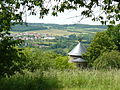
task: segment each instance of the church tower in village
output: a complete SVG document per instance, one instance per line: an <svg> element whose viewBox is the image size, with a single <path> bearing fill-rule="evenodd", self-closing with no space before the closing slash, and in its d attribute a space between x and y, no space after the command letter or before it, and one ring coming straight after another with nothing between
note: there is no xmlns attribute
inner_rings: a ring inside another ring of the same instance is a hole
<svg viewBox="0 0 120 90"><path fill-rule="evenodd" d="M86 67L87 65L87 61L83 59L82 54L84 54L86 51L86 49L82 44L80 40L79 43L67 54L72 58L68 61L75 63L76 63L77 67Z"/></svg>

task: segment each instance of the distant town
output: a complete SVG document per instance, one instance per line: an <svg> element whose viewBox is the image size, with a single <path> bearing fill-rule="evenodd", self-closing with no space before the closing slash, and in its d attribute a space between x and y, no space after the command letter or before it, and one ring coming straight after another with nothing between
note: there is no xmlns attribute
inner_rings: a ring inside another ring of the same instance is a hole
<svg viewBox="0 0 120 90"><path fill-rule="evenodd" d="M21 33L14 33L10 35L14 37L14 39L28 40L32 40L41 39L55 39L55 36L54 36L50 34L41 33L31 32L25 32Z"/></svg>

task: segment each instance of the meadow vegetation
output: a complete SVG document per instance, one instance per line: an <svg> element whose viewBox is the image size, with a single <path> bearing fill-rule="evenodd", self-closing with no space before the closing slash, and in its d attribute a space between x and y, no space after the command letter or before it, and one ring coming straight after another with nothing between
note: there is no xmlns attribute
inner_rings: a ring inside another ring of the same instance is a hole
<svg viewBox="0 0 120 90"><path fill-rule="evenodd" d="M119 90L120 88L120 80L119 73L120 75L120 70L112 69L108 71L106 70L95 70L91 69L81 70L63 70L65 71L52 69L51 70L45 71L37 70L34 72L24 71L24 73L23 74L17 73L14 75L9 77L3 78L0 81L0 90Z"/></svg>

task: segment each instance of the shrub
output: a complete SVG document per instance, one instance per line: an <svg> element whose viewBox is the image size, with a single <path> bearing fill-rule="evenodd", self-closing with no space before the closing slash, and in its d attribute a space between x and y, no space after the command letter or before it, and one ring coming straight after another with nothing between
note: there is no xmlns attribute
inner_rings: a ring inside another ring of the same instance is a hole
<svg viewBox="0 0 120 90"><path fill-rule="evenodd" d="M38 69L44 70L48 70L49 68L53 66L53 59L58 55L53 54L52 52L50 53L51 52L46 52L39 49L27 48L24 50L24 52L27 58L26 69L31 70L29 71L34 71Z"/></svg>
<svg viewBox="0 0 120 90"><path fill-rule="evenodd" d="M114 50L114 51L109 52L105 52L94 61L93 66L96 68L108 68L106 69L115 68L120 68L120 52Z"/></svg>
<svg viewBox="0 0 120 90"><path fill-rule="evenodd" d="M68 64L68 60L69 60L67 56L63 56L55 53L51 51L43 51L39 49L26 48L24 51L24 55L25 54L27 58L26 69L31 70L29 71L34 71L38 69L40 69L44 71L45 70L51 69L51 68L63 70L63 69L67 69L72 67L73 65L69 63Z"/></svg>
<svg viewBox="0 0 120 90"><path fill-rule="evenodd" d="M75 65L72 63L68 63L69 58L66 56L60 56L56 58L55 57L54 66L54 67L60 70L66 69L70 69L74 68Z"/></svg>

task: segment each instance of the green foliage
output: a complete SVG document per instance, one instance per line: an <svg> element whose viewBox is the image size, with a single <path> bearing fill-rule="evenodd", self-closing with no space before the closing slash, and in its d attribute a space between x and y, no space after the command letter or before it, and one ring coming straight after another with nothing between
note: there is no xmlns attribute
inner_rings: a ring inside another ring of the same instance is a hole
<svg viewBox="0 0 120 90"><path fill-rule="evenodd" d="M56 57L54 61L54 67L57 69L62 70L66 69L70 69L74 68L74 64L70 63L68 63L69 58L66 56L58 56L60 57Z"/></svg>
<svg viewBox="0 0 120 90"><path fill-rule="evenodd" d="M53 51L58 54L65 56L67 55L66 51L62 50L64 49L58 48L56 49L53 50Z"/></svg>
<svg viewBox="0 0 120 90"><path fill-rule="evenodd" d="M53 16L57 16L58 11L59 12L63 12L70 9L76 10L80 8L87 8L81 12L81 16L86 17L90 17L94 18L91 20L96 20L101 21L102 24L106 24L107 21L111 23L111 24L115 24L115 22L120 20L120 10L119 12L120 6L120 2L116 0L104 0L100 2L98 1L100 0L92 0L88 2L86 1L88 0L77 1L79 0L68 0L62 1L56 0L52 1L38 0L40 1L32 0L26 1L28 0L21 1L15 0L9 1L5 0L7 1L0 1L0 21L1 25L0 27L2 27L1 31L10 31L11 21L15 22L11 24L13 24L20 23L18 22L23 22L22 16L27 12L25 11L29 11L29 14L32 15L37 15L35 14L39 11L40 18L42 18L49 13L50 9L51 8L52 8L52 12L51 13ZM100 9L104 11L101 13L105 13L102 15L96 16L94 14L94 8L97 7L101 7ZM52 4L50 8L48 5L47 7L45 3L55 3L55 5ZM105 14L106 14L106 17L104 19L103 15ZM38 7L36 12L36 6ZM4 30L3 28L4 26ZM114 4L115 3L117 4Z"/></svg>
<svg viewBox="0 0 120 90"><path fill-rule="evenodd" d="M88 63L92 65L95 60L101 55L103 54L101 53L108 51L108 52L114 50L120 51L119 49L120 47L120 42L119 44L120 40L120 31L119 33L120 29L119 25L115 26L109 26L107 31L102 32L98 32L94 38L91 44L90 43L90 47L88 49L87 53L85 55L86 59L90 62Z"/></svg>
<svg viewBox="0 0 120 90"><path fill-rule="evenodd" d="M45 6L46 0L21 0L23 1L15 0L4 0L0 1L0 2L0 39L1 37L0 44L0 51L1 49L0 56L0 72L2 76L6 73L7 74L13 74L15 70L16 71L19 71L21 68L21 63L20 65L18 64L23 62L20 62L26 58L22 58L25 57L23 53L19 52L19 50L14 48L15 45L19 45L21 41L17 40L13 40L12 38L5 36L8 35L10 30L11 30L11 25L14 25L18 23L22 23L23 21L22 16L27 12L25 11L31 12L28 14L32 15L36 15L36 6L39 7L38 9L40 16L40 18L43 18L45 14L46 16L51 8ZM90 2L86 2L86 0L81 1L75 0L66 0L61 2L60 0L55 0L56 3L57 1L57 5L52 6L53 8L52 14L55 16L57 16L57 12L64 12L65 9L70 10L68 9L73 9L77 10L77 8L81 7L85 7L89 10L85 10L81 12L81 16L82 15L86 17L91 17L95 15L92 15L93 10L92 10L94 6L100 6L106 14L107 12L107 17L105 22L108 20L112 24L116 23L114 22L120 20L120 16L119 12L120 6L120 2L116 0L103 0L103 5L100 4L102 3L97 1L99 0L91 0ZM28 68L30 64L30 68L32 67L32 63L34 63L32 70L34 71L38 65L41 65L41 69L44 63L45 65L43 68L44 68L48 66L49 67L48 63L45 62L49 62L48 57L49 57L52 61L53 57L49 56L45 58L43 57L39 57L37 56L41 55L45 56L44 53L39 53L37 54L29 54L31 55L30 60L32 61L28 63ZM101 15L99 18L95 17L94 18L95 21L96 19L100 21L104 19ZM42 63L39 62L40 60L44 61L46 61ZM113 4L113 2L116 2L116 4ZM4 35L1 33L5 33ZM116 43L115 45L117 45ZM33 62L32 60L33 58ZM23 63L22 65L24 65ZM36 61L37 60L39 61Z"/></svg>
<svg viewBox="0 0 120 90"><path fill-rule="evenodd" d="M98 57L94 62L93 65L95 68L100 68L98 69L102 68L103 70L103 68L107 69L116 68L120 68L120 52L116 51L113 51L109 52L105 52Z"/></svg>
<svg viewBox="0 0 120 90"><path fill-rule="evenodd" d="M46 30L50 29L50 30L54 29L55 30L56 29L61 30L65 30L63 31L68 30L70 32L72 32L72 29L74 33L77 28L78 29L93 29L90 31L92 31L96 32L102 30L100 29L105 29L108 27L104 25L93 25L79 24L74 24L66 25L52 24L37 23L27 23L27 25L22 24L24 25L22 25L18 24L11 27L11 31L18 32L32 31L41 30ZM95 30L98 29L100 30ZM75 30L73 30L74 28Z"/></svg>
<svg viewBox="0 0 120 90"><path fill-rule="evenodd" d="M9 38L9 34L8 36L10 29L11 31L11 26L18 23L22 23L23 22L22 15L25 13L26 9L25 11L26 7L25 9L26 5L29 12L30 10L32 15L33 13L34 15L34 9L33 11L34 6L38 6L42 8L40 13L41 17L45 14L47 14L47 9L45 9L42 5L42 0L38 1L40 2L34 0L34 3L33 0L30 0L29 2L26 0L22 1L14 0L3 0L5 1L0 1L0 40L1 38L0 43L0 76L5 76L3 75L7 74L9 75L14 74L15 71L21 71L19 70L23 68L21 67L25 65L22 63L25 59L25 57L21 49L21 52L19 52L19 49L17 49L14 47L20 44L21 44L21 40L14 40L14 38L10 37ZM19 10L22 9L24 10Z"/></svg>
<svg viewBox="0 0 120 90"><path fill-rule="evenodd" d="M24 71L24 74L17 73L9 78L10 77L2 78L0 81L0 86L1 84L0 90L46 90L46 89L48 90L53 88L54 85L54 88L58 88L59 86L57 82L58 82L57 78L53 76L52 77L46 76L44 75L43 77L43 71L42 73L40 69L39 71L37 71L33 73L26 71Z"/></svg>
<svg viewBox="0 0 120 90"><path fill-rule="evenodd" d="M120 24L116 25L118 26L108 26L108 28L107 32L110 38L111 36L112 40L117 47L117 50L120 51Z"/></svg>
<svg viewBox="0 0 120 90"><path fill-rule="evenodd" d="M48 70L49 68L53 66L53 60L56 56L57 58L57 55L52 53L53 52L49 53L51 52L46 53L48 52L44 52L40 50L27 48L23 51L24 53L27 58L28 63L26 65L26 69L28 69L30 71L34 71L38 69L44 70Z"/></svg>
<svg viewBox="0 0 120 90"><path fill-rule="evenodd" d="M10 31L19 32L23 32L30 31L43 30L47 30L48 28L41 25L40 23L39 25L35 24L37 25L31 24L30 23L26 25L18 25L20 24L12 26L11 28L12 30Z"/></svg>
<svg viewBox="0 0 120 90"><path fill-rule="evenodd" d="M22 41L18 40L13 40L13 38L8 36L3 36L3 34L1 34L2 37L0 41L0 77L5 76L5 74L8 75L14 74L16 70L17 71L20 71L23 67L24 69L24 63L26 59L25 60L25 56L22 52L21 53L22 49L16 47L16 45L22 43Z"/></svg>
<svg viewBox="0 0 120 90"><path fill-rule="evenodd" d="M57 12L65 12L63 11L71 9L76 10L80 8L86 8L85 10L81 11L81 14L79 15L83 16L82 18L92 17L92 20L95 21L99 21L103 24L108 24L106 23L111 24L115 24L117 20L118 22L120 19L120 4L119 0L101 0L103 1L99 0L90 0L89 2L86 0L66 0L62 2L61 1L59 5L55 5L53 9L53 10L56 14L57 16ZM100 13L97 17L95 14L96 12L94 8L98 8L96 7L100 7ZM104 15L105 13L106 17Z"/></svg>
<svg viewBox="0 0 120 90"><path fill-rule="evenodd" d="M46 70L44 71L51 69L51 68L54 69L60 69L60 70L72 68L75 66L69 63L68 64L68 60L69 60L67 56L62 56L53 52L49 51L51 52L47 51L45 51L34 49L27 48L23 51L27 59L26 68L27 69L30 71L37 71L35 70L39 69L43 71Z"/></svg>
<svg viewBox="0 0 120 90"><path fill-rule="evenodd" d="M119 75L120 71L118 70L103 71L93 70L75 70L65 71L53 70L41 72L39 69L38 71L37 71L33 73L26 71L22 74L17 73L14 75L13 76L4 78L0 80L0 90L109 90L119 90L120 88L120 79Z"/></svg>
<svg viewBox="0 0 120 90"><path fill-rule="evenodd" d="M93 63L95 59L97 59L104 51L108 50L112 50L116 48L116 46L115 46L113 41L112 40L106 33L106 31L104 32L98 32L94 38L90 45L90 48L89 46L86 54L87 60L90 62L88 63Z"/></svg>

